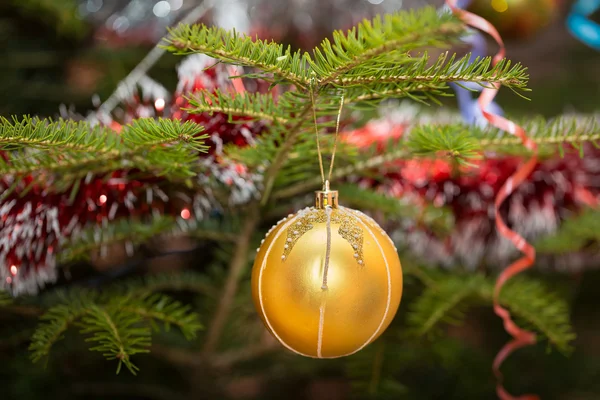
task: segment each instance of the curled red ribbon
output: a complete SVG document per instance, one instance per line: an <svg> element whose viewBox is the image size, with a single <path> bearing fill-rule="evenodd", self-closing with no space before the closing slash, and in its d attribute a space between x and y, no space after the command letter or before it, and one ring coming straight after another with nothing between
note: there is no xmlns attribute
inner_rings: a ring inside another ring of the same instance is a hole
<svg viewBox="0 0 600 400"><path fill-rule="evenodd" d="M485 119L492 125L520 138L524 146L533 153L531 158L506 180L495 199L495 222L499 234L511 241L517 249L522 252L523 256L508 266L498 277L494 289L494 311L503 320L504 328L514 338L497 353L493 363L493 370L498 380L496 392L500 400L539 400L538 396L531 394L515 397L508 393L502 385L502 375L499 369L503 361L514 351L522 347L534 344L536 340L535 333L520 328L512 319L509 311L501 306L499 302L499 294L504 284L512 277L531 267L535 260L535 249L522 236L510 229L502 218L499 211L502 204L519 185L530 175L537 163L537 144L528 138L524 129L513 122L498 115L487 112L486 108L493 100L500 88L500 84L492 84L492 87L484 88L478 100L479 106ZM455 15L468 25L489 34L499 45L499 50L492 60L494 65L505 57L505 47L503 41L498 32L490 23L483 18L459 8L456 0L446 0L446 3Z"/></svg>

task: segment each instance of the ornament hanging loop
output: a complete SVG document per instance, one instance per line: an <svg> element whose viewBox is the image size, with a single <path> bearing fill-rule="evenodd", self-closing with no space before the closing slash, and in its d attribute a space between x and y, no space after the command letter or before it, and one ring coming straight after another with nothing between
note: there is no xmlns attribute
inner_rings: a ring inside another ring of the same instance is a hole
<svg viewBox="0 0 600 400"><path fill-rule="evenodd" d="M320 142L319 131L317 120L316 111L315 92L314 87L316 83L314 75L311 79L310 90L310 97L312 108L313 119L315 131L316 147L317 147L318 159L323 186L323 192L329 192L329 182L332 178L332 173L334 165L337 148L339 134L340 122L345 97L343 92L341 95L340 103L337 115L335 133L330 165L327 178L325 178L325 171L323 163L323 159Z"/></svg>

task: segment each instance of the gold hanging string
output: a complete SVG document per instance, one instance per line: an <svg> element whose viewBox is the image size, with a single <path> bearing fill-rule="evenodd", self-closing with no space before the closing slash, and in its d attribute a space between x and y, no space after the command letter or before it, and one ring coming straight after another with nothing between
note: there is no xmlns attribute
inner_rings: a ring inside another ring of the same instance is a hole
<svg viewBox="0 0 600 400"><path fill-rule="evenodd" d="M337 148L338 139L339 133L340 121L344 103L344 93L341 97L340 105L337 116L334 143L332 153L331 161L327 181L325 178L324 168L320 142L319 130L318 127L316 113L316 108L314 94L314 92L311 88L310 93L315 131L316 140L318 155L319 164L323 187L323 190L329 191L329 182L331 179Z"/></svg>
<svg viewBox="0 0 600 400"><path fill-rule="evenodd" d="M316 109L313 89L311 87L310 93L314 123L318 156L319 163L322 182L324 190L326 184L323 164L322 155L320 147L320 141L318 125L317 124Z"/></svg>
<svg viewBox="0 0 600 400"><path fill-rule="evenodd" d="M344 103L344 94L342 93L337 117L335 135L331 161L328 176L328 181L332 180L331 179L335 156L337 148L338 139L339 133L340 121Z"/></svg>

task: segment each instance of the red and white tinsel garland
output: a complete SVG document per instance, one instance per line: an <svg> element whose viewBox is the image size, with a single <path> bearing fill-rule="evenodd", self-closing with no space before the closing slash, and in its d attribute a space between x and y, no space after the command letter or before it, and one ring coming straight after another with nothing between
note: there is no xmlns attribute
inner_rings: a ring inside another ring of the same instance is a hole
<svg viewBox="0 0 600 400"><path fill-rule="evenodd" d="M233 85L229 79L231 71L221 64L210 68L216 61L205 56L193 56L186 59L179 68L180 83L172 100L164 88L148 78L140 81L140 91L128 93L123 99L120 120L102 120L104 124L119 131L122 123L127 123L137 118L162 116L194 121L203 125L210 136L210 151L197 159L207 173L197 176L203 193L188 193L184 191L165 193L162 180L150 177L146 179L131 178L129 170L116 171L108 179L90 174L79 183L79 188L73 201L69 201L70 190L63 193L52 193L50 178L46 186L35 186L23 195L30 177L23 178L12 194L0 202L0 289L11 291L15 295L26 293L33 294L57 278L57 250L85 228L95 226L102 227L118 218L131 218L148 219L157 213L175 216L184 223L177 224L183 229L194 226L193 222L201 219L210 211L224 206L244 203L258 196L262 182L261 171L250 171L243 165L231 162L222 156L223 145L230 144L244 146L252 143L253 139L267 128L264 124L252 121L241 123L229 122L227 116L220 113L191 115L182 110L188 105L185 96L201 90L212 91L216 89L241 90L239 84ZM211 193L210 183L215 181L228 187L230 194L228 204L220 205ZM13 182L11 176L0 179L0 192L9 188ZM179 201L173 201L175 195Z"/></svg>

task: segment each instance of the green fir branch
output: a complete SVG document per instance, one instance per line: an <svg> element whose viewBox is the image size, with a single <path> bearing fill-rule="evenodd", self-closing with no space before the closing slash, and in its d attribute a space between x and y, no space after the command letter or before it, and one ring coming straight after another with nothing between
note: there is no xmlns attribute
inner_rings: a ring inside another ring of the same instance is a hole
<svg viewBox="0 0 600 400"><path fill-rule="evenodd" d="M590 208L562 222L557 232L551 235L542 238L535 243L536 251L547 254L566 254L576 252L592 246L597 250L600 239L600 211L594 208Z"/></svg>
<svg viewBox="0 0 600 400"><path fill-rule="evenodd" d="M283 115L279 107L275 104L271 95L256 93L247 93L241 94L237 93L233 96L229 93L224 93L218 89L213 92L203 91L196 92L187 98L191 106L185 109L188 113L195 114L207 112L211 114L218 112L228 114L232 123L231 117L236 116L249 118L253 120L262 120L281 125L288 123L287 115Z"/></svg>
<svg viewBox="0 0 600 400"><path fill-rule="evenodd" d="M151 329L140 325L143 319L139 314L120 308L102 308L96 305L92 305L86 311L81 321L81 333L93 335L85 341L97 344L89 350L98 351L108 360L118 360L117 372L118 374L124 364L132 374L136 375L139 368L131 362L131 356L140 353L148 353L151 342Z"/></svg>
<svg viewBox="0 0 600 400"><path fill-rule="evenodd" d="M163 294L153 294L141 297L131 296L123 300L118 301L125 304L118 307L124 311L136 314L154 324L155 321L162 322L164 331L169 331L171 326L175 326L180 329L187 340L192 340L203 327L199 322L199 315L192 311L191 307L174 300ZM153 327L158 330L156 326Z"/></svg>
<svg viewBox="0 0 600 400"><path fill-rule="evenodd" d="M235 159L246 161L252 167L266 168L262 201L263 207L268 201L272 191L281 185L300 182L309 178L306 169L300 168L303 160L288 157L294 154L306 154L307 162L310 154L299 150L314 149L302 136L311 129L311 91L317 100L314 110L321 116L336 115L335 99L342 93L335 90L336 85L343 85L349 92L348 99L362 101L404 95L423 101L435 100L435 96L444 95L445 82L459 80L472 80L484 85L493 82L523 88L527 77L523 68L518 65L513 67L505 60L492 68L490 59L482 59L469 66L468 56L456 61L455 56L442 55L432 65L427 54L417 56L411 53L418 49L444 46L460 37L464 30L464 25L449 13L440 14L433 7L417 12L402 12L365 22L347 33L335 32L332 43L326 40L313 52L313 56L285 53L282 46L248 38L216 28L182 25L172 31L165 47L176 53L200 52L216 58L221 61L255 67L266 73L273 73L281 80L296 83L296 91L286 92L273 108L279 110L271 120L281 126L261 138L253 149L241 151L231 156ZM265 119L265 109L275 102L267 95L258 97L260 101L240 95L232 97L218 93L211 98L204 96L193 99L197 111L224 111L230 114Z"/></svg>
<svg viewBox="0 0 600 400"><path fill-rule="evenodd" d="M541 150L548 155L558 153L562 156L565 150L565 146L569 146L578 150L583 158L583 143L589 143L596 147L600 146L600 128L597 117L580 118L564 117L548 120L542 117L537 117L522 121L517 121L527 134L530 139L542 146ZM480 141L480 145L485 149L489 148L510 154L515 151L514 147L522 148L522 143L520 139L496 128L484 129L479 128L471 131L472 135Z"/></svg>
<svg viewBox="0 0 600 400"><path fill-rule="evenodd" d="M459 277L449 276L442 280L437 280L435 286L426 287L422 294L412 303L408 319L408 323L414 328L417 335L425 335L435 333L439 333L440 325L445 324L450 324L457 325L463 320L467 308L468 300L476 294L478 289L485 282L482 276L475 275L467 278L463 276Z"/></svg>
<svg viewBox="0 0 600 400"><path fill-rule="evenodd" d="M208 135L199 135L203 128L195 123L164 119L139 119L124 127L120 134L106 130L91 129L87 123L43 120L33 120L26 118L21 122L17 121L11 122L5 119L0 120L0 143L4 143L3 148L9 150L7 159L0 158L0 174L12 175L18 178L31 175L32 180L28 187L21 190L22 194L33 185L52 183L52 190L59 192L77 189L79 180L91 174L100 175L125 168L134 168L156 176L161 176L175 180L188 179L197 173L197 154L207 149L204 142ZM8 196L17 186L4 191L3 196Z"/></svg>
<svg viewBox="0 0 600 400"><path fill-rule="evenodd" d="M351 74L362 75L371 75L373 71L369 69L386 59L392 61L399 56L404 57L409 51L432 46L436 47L445 46L450 42L457 40L464 31L464 25L449 13L439 13L434 7L427 7L418 11L405 11L392 14L388 14L383 17L378 16L371 21L366 20L347 32L337 31L333 33L333 44L326 38L320 46L314 50L312 59L307 59L312 69L317 74L319 86L324 86L338 82L345 75Z"/></svg>
<svg viewBox="0 0 600 400"><path fill-rule="evenodd" d="M427 85L420 83L408 83L402 85L374 84L367 87L360 86L343 89L346 94L345 99L345 103L356 109L366 108L365 106L372 108L378 105L385 100L403 98L409 98L417 102L427 104L427 100L432 100L433 96L446 96L444 89L446 88L441 85Z"/></svg>
<svg viewBox="0 0 600 400"><path fill-rule="evenodd" d="M492 305L495 281L478 274L467 277L459 274L449 274L445 273L428 280L422 280L427 286L422 294L413 304L409 312L408 321L418 335L429 334L440 330L442 324L457 324L463 319L466 311L469 306L485 303ZM501 292L500 297L500 304L507 308L520 320L530 328L538 332L560 351L566 353L570 351L570 344L575 337L569 321L569 312L566 302L543 286L541 282L521 278L517 278L508 282Z"/></svg>
<svg viewBox="0 0 600 400"><path fill-rule="evenodd" d="M192 149L197 152L207 152L208 146L204 144L204 140L208 138L207 134L199 135L203 127L191 121L181 122L177 120L167 119L160 118L156 120L151 118L140 118L134 120L130 125L126 125L121 135L124 142L129 144L133 147L137 145L153 147L169 144L179 147Z"/></svg>
<svg viewBox="0 0 600 400"><path fill-rule="evenodd" d="M528 328L532 328L544 335L550 343L563 353L567 354L572 350L571 343L575 338L575 334L569 320L569 308L565 300L548 290L541 282L518 277L508 282L501 292L500 297L500 303L511 311L513 315L526 323ZM488 300L492 292L487 290Z"/></svg>
<svg viewBox="0 0 600 400"><path fill-rule="evenodd" d="M118 360L117 374L124 364L134 375L139 369L131 362L131 357L136 354L150 352L152 328L158 329L158 322L167 330L172 326L177 326L188 340L192 339L202 327L198 314L192 311L191 307L174 300L164 294L154 294L149 291L143 293L134 285L121 285L100 293L94 291L74 289L58 297L60 303L52 307L40 318L40 322L32 336L30 348L32 361L36 362L48 356L52 347L64 337L64 333L71 327L78 326L82 335L90 336L85 340L93 344L89 350L101 352L107 360Z"/></svg>
<svg viewBox="0 0 600 400"><path fill-rule="evenodd" d="M469 82L476 83L484 87L491 87L492 82L515 89L525 90L528 76L524 67L519 64L513 65L507 60L502 60L493 66L490 56L482 59L477 58L471 64L470 53L456 61L456 55L441 54L436 61L431 60L427 53L420 57L408 57L405 62L391 62L387 64L382 64L374 68L367 74L363 71L342 76L335 82L336 86L347 88L358 86L366 90L372 85L380 91L386 89L390 90L399 89L406 85L420 84L424 90L442 90L448 88L447 83L454 82Z"/></svg>
<svg viewBox="0 0 600 400"><path fill-rule="evenodd" d="M50 308L40 317L38 325L31 338L31 343L29 347L30 357L34 363L48 357L51 349L56 343L64 338L64 333L79 319L87 312L87 308L94 302L94 296L90 293L84 293L77 290L73 290L66 294L62 293L57 294L61 303Z"/></svg>
<svg viewBox="0 0 600 400"><path fill-rule="evenodd" d="M527 153L520 139L508 133L495 128L484 128L459 123L444 125L419 125L412 128L406 139L410 156L449 156L460 165L469 165L471 160L482 159L484 151L492 151L496 153L509 155ZM542 157L549 157L564 154L568 146L578 151L583 158L586 143L598 147L600 143L600 129L595 118L589 118L583 120L565 117L549 121L543 118L533 118L521 124L530 139L540 146L539 150Z"/></svg>
<svg viewBox="0 0 600 400"><path fill-rule="evenodd" d="M473 165L466 160L476 160L482 158L480 145L478 141L471 136L466 126L461 130L451 131L439 126L431 125L423 125L414 128L410 133L408 140L408 147L413 156L418 156L449 157L455 162L460 165Z"/></svg>
<svg viewBox="0 0 600 400"><path fill-rule="evenodd" d="M39 320L44 321L35 331L31 339L31 344L29 348L31 354L31 358L34 363L48 356L53 345L64 338L64 332L78 319L86 312L82 309L74 309L72 304L56 306L52 308L43 315Z"/></svg>
<svg viewBox="0 0 600 400"><path fill-rule="evenodd" d="M300 87L308 87L308 71L305 65L306 60L298 51L292 52L289 46L285 49L283 45L258 39L253 40L249 37L234 31L230 32L218 27L208 27L204 25L187 25L181 24L175 28L170 30L164 46L168 50L176 54L202 53L227 63L255 68L274 75L276 79L286 81Z"/></svg>
<svg viewBox="0 0 600 400"><path fill-rule="evenodd" d="M26 116L21 119L15 117L10 120L4 117L0 117L0 150L15 150L26 148L44 150L58 147L63 150L79 150L85 152L103 152L120 149L121 143L117 134L113 131L100 125L92 126L86 122L78 122L60 119L56 121L50 119L42 120Z"/></svg>

